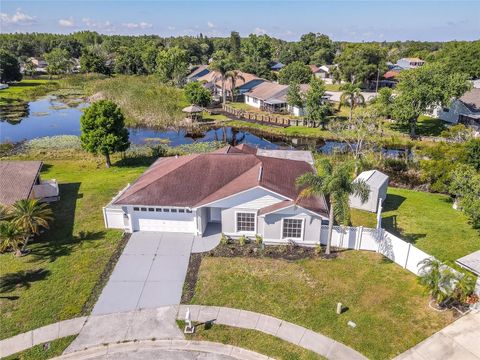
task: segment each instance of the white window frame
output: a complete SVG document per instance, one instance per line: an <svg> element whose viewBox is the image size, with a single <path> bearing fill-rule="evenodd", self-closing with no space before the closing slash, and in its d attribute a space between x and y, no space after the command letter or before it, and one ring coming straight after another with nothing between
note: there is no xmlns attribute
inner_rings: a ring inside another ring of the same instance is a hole
<svg viewBox="0 0 480 360"><path fill-rule="evenodd" d="M289 218L282 218L282 223L280 237L282 239L302 240L304 240L305 230L305 218L291 217ZM283 236L284 230L284 224L285 220L301 220L301 237L297 238L289 237L285 237Z"/></svg>
<svg viewBox="0 0 480 360"><path fill-rule="evenodd" d="M235 211L235 233L240 234L244 234L253 235L257 233L257 212L253 211ZM243 214L245 213L254 214L254 231L238 231L238 225L237 223L238 219L238 214Z"/></svg>

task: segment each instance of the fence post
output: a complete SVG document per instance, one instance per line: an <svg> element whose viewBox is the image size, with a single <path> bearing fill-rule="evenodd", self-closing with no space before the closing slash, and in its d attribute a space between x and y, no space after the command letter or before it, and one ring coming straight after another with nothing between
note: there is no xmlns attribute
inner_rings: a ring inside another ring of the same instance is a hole
<svg viewBox="0 0 480 360"><path fill-rule="evenodd" d="M363 233L363 226L360 226L356 229L358 229L356 245L357 246L356 249L359 250L361 249L361 244Z"/></svg>
<svg viewBox="0 0 480 360"><path fill-rule="evenodd" d="M410 252L411 246L410 242L408 245L407 255L406 256L405 263L403 267L405 269L407 268L408 260Z"/></svg>

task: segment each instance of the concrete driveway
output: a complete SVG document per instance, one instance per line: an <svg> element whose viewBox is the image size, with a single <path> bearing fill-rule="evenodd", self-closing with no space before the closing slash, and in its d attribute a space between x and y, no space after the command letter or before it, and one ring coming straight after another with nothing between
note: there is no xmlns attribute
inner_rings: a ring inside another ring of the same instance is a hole
<svg viewBox="0 0 480 360"><path fill-rule="evenodd" d="M163 306L179 304L188 265L194 237L193 234L157 232L136 232L133 233L116 265L108 282L95 305L92 314L96 315L127 311L145 308L154 308Z"/></svg>

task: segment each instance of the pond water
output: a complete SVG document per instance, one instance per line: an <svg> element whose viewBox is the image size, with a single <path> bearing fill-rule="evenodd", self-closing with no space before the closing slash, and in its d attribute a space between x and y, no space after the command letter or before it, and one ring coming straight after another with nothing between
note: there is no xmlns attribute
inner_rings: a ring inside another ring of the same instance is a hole
<svg viewBox="0 0 480 360"><path fill-rule="evenodd" d="M0 143L11 142L18 142L40 137L60 135L80 135L80 119L83 109L89 105L81 99L74 99L62 100L53 96L49 96L38 100L10 107L6 106L0 107ZM229 127L208 127L189 130L182 128L175 130L159 130L138 127L140 128L129 128L130 140L133 144L164 143L175 146L197 142L218 141L223 141L233 145L244 143L252 144L257 147L269 149L284 148L294 148L314 150L328 154L350 151L345 143L334 141L324 141L320 139L290 138L281 138L257 132L239 130ZM387 157L397 157L408 156L405 149L384 149L379 149Z"/></svg>
<svg viewBox="0 0 480 360"><path fill-rule="evenodd" d="M0 115L0 143L22 141L40 137L60 135L80 135L80 118L83 110L88 104L77 99L73 101L65 102L52 96L24 104L20 109L17 105L16 112L19 116L15 119L2 108ZM239 131L228 127L223 128L214 128L196 129L194 133L190 132L185 129L173 130L157 130L149 128L129 128L131 143L140 144L160 142L169 144L173 146L188 144L195 142L218 141L225 141L233 144L248 143L259 147L272 149L280 147L290 147L290 144L277 139L256 135L246 131Z"/></svg>

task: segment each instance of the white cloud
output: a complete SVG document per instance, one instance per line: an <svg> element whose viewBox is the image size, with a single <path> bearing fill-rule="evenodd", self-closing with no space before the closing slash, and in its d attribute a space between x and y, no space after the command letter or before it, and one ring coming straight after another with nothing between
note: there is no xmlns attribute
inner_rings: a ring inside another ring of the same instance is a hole
<svg viewBox="0 0 480 360"><path fill-rule="evenodd" d="M17 9L15 13L11 15L10 15L6 13L0 13L0 23L6 24L27 25L35 23L36 21L34 16L31 16L23 12L22 11L21 9Z"/></svg>
<svg viewBox="0 0 480 360"><path fill-rule="evenodd" d="M171 31L175 30L177 28L174 26L168 26L167 29Z"/></svg>
<svg viewBox="0 0 480 360"><path fill-rule="evenodd" d="M266 34L266 30L262 28L258 27L257 26L254 30L254 34L258 35L262 35Z"/></svg>
<svg viewBox="0 0 480 360"><path fill-rule="evenodd" d="M114 25L109 21L99 22L95 20L88 18L83 18L82 21L85 24L87 28L108 32L113 32L115 29Z"/></svg>
<svg viewBox="0 0 480 360"><path fill-rule="evenodd" d="M213 22L209 21L207 23L208 28L215 28L215 24Z"/></svg>
<svg viewBox="0 0 480 360"><path fill-rule="evenodd" d="M121 24L124 26L130 29L148 29L153 27L154 26L150 23L144 22L135 23L130 22L128 23Z"/></svg>
<svg viewBox="0 0 480 360"><path fill-rule="evenodd" d="M75 24L73 17L69 17L68 19L60 19L58 20L58 24L63 27L73 27Z"/></svg>

